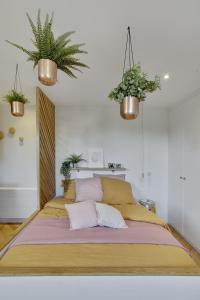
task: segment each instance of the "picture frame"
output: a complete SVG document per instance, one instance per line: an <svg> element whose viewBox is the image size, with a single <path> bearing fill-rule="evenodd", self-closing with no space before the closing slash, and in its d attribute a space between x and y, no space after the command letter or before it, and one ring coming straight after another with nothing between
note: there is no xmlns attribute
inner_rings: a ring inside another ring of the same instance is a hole
<svg viewBox="0 0 200 300"><path fill-rule="evenodd" d="M103 149L101 148L92 148L88 150L88 167L92 167L103 168L104 166L104 162Z"/></svg>

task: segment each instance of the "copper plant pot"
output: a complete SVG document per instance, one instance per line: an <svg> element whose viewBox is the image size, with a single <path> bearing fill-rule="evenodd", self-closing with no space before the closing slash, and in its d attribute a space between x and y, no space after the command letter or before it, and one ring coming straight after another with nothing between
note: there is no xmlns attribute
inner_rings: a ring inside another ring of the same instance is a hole
<svg viewBox="0 0 200 300"><path fill-rule="evenodd" d="M120 104L120 114L123 119L130 120L136 119L139 113L139 102L138 98L137 98L133 96L128 96L123 99L123 100Z"/></svg>
<svg viewBox="0 0 200 300"><path fill-rule="evenodd" d="M38 78L41 83L45 85L50 86L54 85L57 81L57 65L54 61L47 59L40 59L38 62Z"/></svg>
<svg viewBox="0 0 200 300"><path fill-rule="evenodd" d="M24 114L24 103L22 102L17 101L13 101L11 104L11 114L14 116L18 117L22 117Z"/></svg>

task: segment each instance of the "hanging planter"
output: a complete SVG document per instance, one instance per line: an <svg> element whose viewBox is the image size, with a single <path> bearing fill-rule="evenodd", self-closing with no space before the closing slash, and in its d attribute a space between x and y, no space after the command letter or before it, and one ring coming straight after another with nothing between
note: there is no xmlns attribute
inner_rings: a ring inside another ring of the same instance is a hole
<svg viewBox="0 0 200 300"><path fill-rule="evenodd" d="M154 80L148 80L147 74L142 72L139 64L134 64L132 45L130 30L130 27L128 27L127 31L127 38L126 42L124 63L122 79L121 83L115 88L110 92L109 97L110 99L115 101L120 104L120 114L123 119L130 120L136 119L139 114L139 104L141 101L145 101L147 91L151 93L155 91L160 88L160 78L156 75ZM127 55L127 49L128 51L129 69L125 72L126 61Z"/></svg>
<svg viewBox="0 0 200 300"><path fill-rule="evenodd" d="M79 67L89 67L81 62L75 55L87 52L80 49L80 47L84 45L82 44L69 45L70 41L69 37L73 32L67 32L61 35L55 39L52 31L53 17L49 18L48 14L43 25L42 26L40 15L40 10L38 10L37 23L38 24L34 24L32 20L27 13L27 17L31 27L34 36L33 43L36 48L34 51L28 50L21 46L17 44L7 41L10 44L16 47L24 52L28 55L28 61L34 61L34 69L38 64L38 79L42 84L50 86L55 84L57 81L57 69L61 70L69 76L73 78L77 78L76 77L73 72L75 70L80 71Z"/></svg>
<svg viewBox="0 0 200 300"><path fill-rule="evenodd" d="M120 114L123 119L129 120L136 119L139 113L139 102L138 98L131 96L125 96L120 104Z"/></svg>
<svg viewBox="0 0 200 300"><path fill-rule="evenodd" d="M24 114L24 103L19 101L12 101L11 104L11 114L14 116L18 117L22 117Z"/></svg>
<svg viewBox="0 0 200 300"><path fill-rule="evenodd" d="M18 63L16 66L15 80L14 83L14 89L11 90L8 94L3 97L3 100L9 103L11 107L11 114L16 117L22 117L24 114L24 103L25 105L28 101L28 100L24 95L22 92L21 83L18 70ZM20 92L17 91L18 87L18 82L20 87Z"/></svg>
<svg viewBox="0 0 200 300"><path fill-rule="evenodd" d="M51 60L47 59L40 59L38 62L38 78L41 83L45 85L50 86L54 85L57 81L57 66L55 62Z"/></svg>

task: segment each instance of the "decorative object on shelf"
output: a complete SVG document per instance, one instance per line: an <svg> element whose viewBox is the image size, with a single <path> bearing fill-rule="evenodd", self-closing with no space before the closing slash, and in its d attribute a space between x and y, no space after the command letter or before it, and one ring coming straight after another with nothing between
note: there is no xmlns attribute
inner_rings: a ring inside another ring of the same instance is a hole
<svg viewBox="0 0 200 300"><path fill-rule="evenodd" d="M121 169L122 167L121 163L108 163L108 168L115 169Z"/></svg>
<svg viewBox="0 0 200 300"><path fill-rule="evenodd" d="M14 83L14 87L8 94L3 97L3 100L11 104L11 114L14 116L18 117L22 117L24 114L24 104L28 103L28 99L25 96L22 91L21 82L18 69L18 63L16 66L15 78ZM18 90L18 85L19 83L20 93Z"/></svg>
<svg viewBox="0 0 200 300"><path fill-rule="evenodd" d="M108 163L108 168L114 169L115 168L115 164L113 163Z"/></svg>
<svg viewBox="0 0 200 300"><path fill-rule="evenodd" d="M104 166L103 153L103 149L101 148L92 148L94 149L89 149L88 152L88 163L89 167L95 167L102 168Z"/></svg>
<svg viewBox="0 0 200 300"><path fill-rule="evenodd" d="M115 166L115 168L119 169L122 168L122 164L120 163L116 163Z"/></svg>
<svg viewBox="0 0 200 300"><path fill-rule="evenodd" d="M4 136L4 135L3 131L0 131L0 140L3 140Z"/></svg>
<svg viewBox="0 0 200 300"><path fill-rule="evenodd" d="M71 154L67 159L67 160L71 165L72 163L72 168L76 168L78 167L78 163L81 162L85 162L87 161L83 158L83 154L78 155L76 154Z"/></svg>
<svg viewBox="0 0 200 300"><path fill-rule="evenodd" d="M154 213L156 213L156 205L154 201L152 200L146 199L148 200L139 200L139 203L150 211Z"/></svg>
<svg viewBox="0 0 200 300"><path fill-rule="evenodd" d="M8 131L8 132L10 135L14 135L16 133L16 129L14 127L10 127Z"/></svg>
<svg viewBox="0 0 200 300"><path fill-rule="evenodd" d="M71 175L71 165L69 161L67 160L65 160L62 164L60 169L60 173L63 175L66 180L70 179Z"/></svg>
<svg viewBox="0 0 200 300"><path fill-rule="evenodd" d="M139 102L145 101L147 91L151 93L155 91L160 88L160 78L156 75L154 80L148 80L148 75L142 72L141 69L140 64L134 64L133 52L132 41L130 31L130 26L127 29L127 37L126 41L124 62L122 80L120 84L110 92L109 97L110 99L115 101L120 104L120 114L123 119L129 120L136 119L139 113ZM129 70L125 72L127 53L128 49Z"/></svg>
<svg viewBox="0 0 200 300"><path fill-rule="evenodd" d="M22 146L24 145L24 137L19 137L19 145Z"/></svg>
<svg viewBox="0 0 200 300"><path fill-rule="evenodd" d="M75 31L67 32L55 38L52 30L53 20L53 13L50 19L47 13L44 24L42 24L40 16L40 10L38 10L37 21L35 25L29 15L27 13L27 17L33 33L34 37L33 43L37 50L28 50L21 46L15 43L11 42L7 40L8 43L16 47L24 52L28 55L28 61L34 61L34 69L38 64L38 78L41 83L48 86L54 85L57 81L57 69L61 70L71 77L76 79L76 77L72 71L76 70L80 72L79 67L89 67L81 62L75 55L88 52L79 49L85 44L80 44L68 45L72 41L68 38Z"/></svg>

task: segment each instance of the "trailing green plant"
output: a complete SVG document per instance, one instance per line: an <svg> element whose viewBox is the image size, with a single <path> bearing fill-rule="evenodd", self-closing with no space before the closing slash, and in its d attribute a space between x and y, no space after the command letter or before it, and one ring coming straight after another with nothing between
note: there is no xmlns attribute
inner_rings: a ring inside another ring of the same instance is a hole
<svg viewBox="0 0 200 300"><path fill-rule="evenodd" d="M155 76L154 80L148 80L148 75L145 73L141 71L141 67L140 64L135 64L131 69L126 72L123 76L122 82L115 88L110 92L109 97L110 99L115 101L121 103L124 97L128 96L132 96L137 97L139 101L144 101L146 97L146 93L151 93L155 91L160 88L160 80L159 76Z"/></svg>
<svg viewBox="0 0 200 300"><path fill-rule="evenodd" d="M23 93L17 91L13 89L8 93L8 94L2 97L3 99L3 101L5 101L11 104L12 102L16 101L21 102L25 104L29 102L28 100Z"/></svg>
<svg viewBox="0 0 200 300"><path fill-rule="evenodd" d="M62 164L60 169L60 173L64 176L65 179L70 179L71 175L71 165L69 161L65 160Z"/></svg>
<svg viewBox="0 0 200 300"><path fill-rule="evenodd" d="M42 24L40 14L40 10L38 10L37 21L35 25L28 13L26 14L34 36L34 39L32 40L34 47L35 45L36 50L28 50L21 46L15 43L5 40L10 44L16 47L24 52L28 55L28 61L34 61L34 69L38 63L39 59L49 59L55 62L58 68L67 74L68 76L76 78L76 77L72 71L76 70L80 71L78 67L89 67L81 62L75 55L88 52L79 49L85 44L79 44L69 45L71 41L68 37L75 31L67 32L55 38L52 31L53 19L53 13L51 17L47 14L44 24Z"/></svg>
<svg viewBox="0 0 200 300"><path fill-rule="evenodd" d="M71 154L67 159L68 162L72 163L73 167L75 166L73 165L80 163L78 162L87 161L83 158L83 154L78 155L76 154Z"/></svg>

